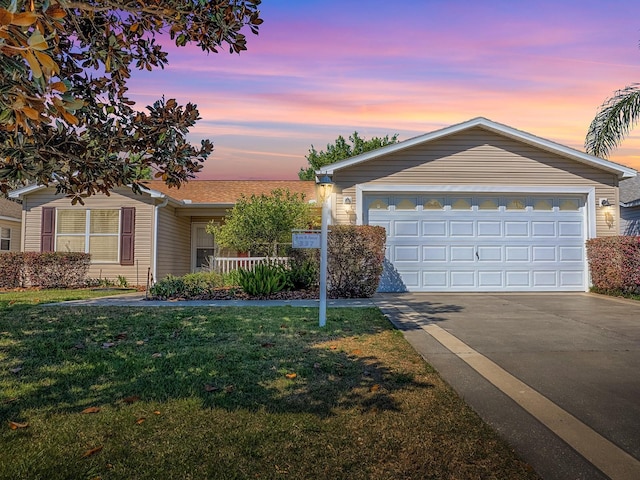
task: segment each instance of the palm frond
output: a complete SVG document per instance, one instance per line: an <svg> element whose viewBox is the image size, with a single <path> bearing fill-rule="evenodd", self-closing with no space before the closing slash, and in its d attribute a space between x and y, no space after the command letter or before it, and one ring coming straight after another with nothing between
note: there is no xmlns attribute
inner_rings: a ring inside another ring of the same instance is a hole
<svg viewBox="0 0 640 480"><path fill-rule="evenodd" d="M596 116L590 125L585 141L585 149L589 154L600 157L607 157L611 150L617 147L628 133L631 128L635 126L640 117L640 84L635 83L618 91L601 106Z"/></svg>

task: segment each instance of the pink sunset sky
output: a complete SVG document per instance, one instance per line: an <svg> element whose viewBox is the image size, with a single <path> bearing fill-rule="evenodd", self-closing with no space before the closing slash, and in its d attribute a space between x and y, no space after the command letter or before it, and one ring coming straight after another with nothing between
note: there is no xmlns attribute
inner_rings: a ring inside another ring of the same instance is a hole
<svg viewBox="0 0 640 480"><path fill-rule="evenodd" d="M257 37L248 32L248 51L236 56L224 52L207 55L195 47L169 49L169 66L163 70L134 73L130 94L141 109L161 96L197 103L202 118L189 135L192 142L210 138L216 147L199 178L205 179L295 179L312 144L320 151L340 135L347 137L355 130L365 137L397 134L403 140L480 116L583 151L585 132L600 105L617 90L640 80L640 3L636 0L517 1L411 0L400 2L377 0L264 0L261 9L264 22ZM640 170L640 125L608 159Z"/></svg>

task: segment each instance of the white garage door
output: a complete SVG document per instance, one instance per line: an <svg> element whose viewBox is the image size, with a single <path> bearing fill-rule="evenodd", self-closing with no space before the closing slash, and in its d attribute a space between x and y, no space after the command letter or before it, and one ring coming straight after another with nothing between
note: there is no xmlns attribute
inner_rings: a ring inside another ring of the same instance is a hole
<svg viewBox="0 0 640 480"><path fill-rule="evenodd" d="M511 196L431 195L366 195L364 204L367 224L384 226L387 231L387 265L381 286L381 291L396 291L399 287L414 291L583 291L586 285L585 258L585 198L577 196Z"/></svg>

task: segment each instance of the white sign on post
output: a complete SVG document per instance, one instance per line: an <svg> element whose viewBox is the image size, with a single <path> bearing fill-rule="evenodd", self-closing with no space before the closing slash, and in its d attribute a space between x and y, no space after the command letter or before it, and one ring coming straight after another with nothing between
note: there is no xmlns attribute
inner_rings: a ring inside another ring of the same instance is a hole
<svg viewBox="0 0 640 480"><path fill-rule="evenodd" d="M320 248L321 246L321 233L313 231L308 232L300 233L292 233L292 247L295 248L305 249Z"/></svg>

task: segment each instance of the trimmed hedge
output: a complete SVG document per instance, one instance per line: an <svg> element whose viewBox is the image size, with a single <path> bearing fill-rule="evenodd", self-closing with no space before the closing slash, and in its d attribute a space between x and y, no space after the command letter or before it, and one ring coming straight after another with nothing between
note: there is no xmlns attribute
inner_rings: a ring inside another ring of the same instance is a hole
<svg viewBox="0 0 640 480"><path fill-rule="evenodd" d="M382 272L385 253L386 232L384 228L379 226L331 225L328 237L327 294L328 298L367 298L373 296L378 288ZM319 273L320 253L319 249L293 249L291 256L290 265L293 267L306 264L309 272L316 276L314 285L318 284Z"/></svg>
<svg viewBox="0 0 640 480"><path fill-rule="evenodd" d="M62 288L82 286L86 283L86 277L90 264L90 255L85 253L39 252L24 252L20 253L11 253L0 255L0 288L14 288L28 286L46 288Z"/></svg>
<svg viewBox="0 0 640 480"><path fill-rule="evenodd" d="M8 288L6 289L17 288L23 286L24 272L24 261L23 254L18 252L8 252L6 253L0 254L0 288Z"/></svg>
<svg viewBox="0 0 640 480"><path fill-rule="evenodd" d="M365 298L373 296L378 288L383 267L385 252L386 232L383 227L377 226L331 225L328 240L327 295L332 298Z"/></svg>
<svg viewBox="0 0 640 480"><path fill-rule="evenodd" d="M591 280L594 287L602 291L618 291L626 293L640 293L640 236L615 236L613 237L600 237L591 239L586 242L588 262L591 274Z"/></svg>

